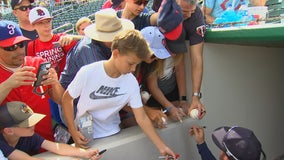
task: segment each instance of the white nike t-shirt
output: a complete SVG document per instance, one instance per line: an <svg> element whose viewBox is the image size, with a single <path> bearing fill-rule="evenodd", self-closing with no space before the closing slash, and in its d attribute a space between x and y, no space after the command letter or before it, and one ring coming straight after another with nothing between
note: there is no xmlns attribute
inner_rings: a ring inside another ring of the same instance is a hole
<svg viewBox="0 0 284 160"><path fill-rule="evenodd" d="M93 117L93 127L94 131L93 138L99 138L109 136L116 133L120 131L119 125L120 121L119 111L127 104L133 108L139 108L143 106L141 99L139 86L136 79L132 73L122 75L117 78L112 78L107 75L104 69L103 62L105 61L100 61L82 67L77 73L74 79L70 84L67 89L69 93L74 99L80 96L77 106L77 110L76 119L83 115L88 111Z"/></svg>

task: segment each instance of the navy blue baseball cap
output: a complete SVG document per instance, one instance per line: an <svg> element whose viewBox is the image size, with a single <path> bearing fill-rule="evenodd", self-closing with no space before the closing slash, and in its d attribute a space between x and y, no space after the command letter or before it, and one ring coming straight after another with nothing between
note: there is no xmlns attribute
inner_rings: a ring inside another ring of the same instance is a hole
<svg viewBox="0 0 284 160"><path fill-rule="evenodd" d="M262 152L265 159L266 158L265 154L262 149L262 146L260 142L255 135L254 132L246 128L236 126L232 127L223 126L225 127L220 127L214 130L212 134L212 137L213 141L218 147L219 148L226 153L226 155L235 159L244 160L259 160Z"/></svg>
<svg viewBox="0 0 284 160"><path fill-rule="evenodd" d="M159 12L158 21L157 20L157 25L166 38L170 40L174 40L178 38L180 35L182 31L183 25L182 27L183 18L182 11L180 7L176 2L175 0L163 0L158 12Z"/></svg>
<svg viewBox="0 0 284 160"><path fill-rule="evenodd" d="M22 33L22 32L19 27L18 24L14 23L15 22L5 20L1 20L0 23L0 47L8 47L18 43L29 39L23 36Z"/></svg>
<svg viewBox="0 0 284 160"><path fill-rule="evenodd" d="M186 34L184 29L182 28L180 36L175 40L171 40L167 38L166 39L166 46L169 51L175 54L186 53L187 53L187 48L185 38L186 38Z"/></svg>
<svg viewBox="0 0 284 160"><path fill-rule="evenodd" d="M21 0L11 0L10 4L13 10L14 10L15 6L21 3L23 1ZM30 3L33 3L35 1L33 0L29 0Z"/></svg>

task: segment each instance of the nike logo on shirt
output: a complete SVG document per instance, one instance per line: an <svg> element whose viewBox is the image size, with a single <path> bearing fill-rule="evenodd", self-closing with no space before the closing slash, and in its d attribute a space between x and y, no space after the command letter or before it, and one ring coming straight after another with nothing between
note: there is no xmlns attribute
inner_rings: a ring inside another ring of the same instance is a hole
<svg viewBox="0 0 284 160"><path fill-rule="evenodd" d="M92 91L94 92L90 93L89 97L92 99L103 99L112 98L123 95L125 94L121 94L107 95L103 95L105 96L100 95L96 95L96 91Z"/></svg>

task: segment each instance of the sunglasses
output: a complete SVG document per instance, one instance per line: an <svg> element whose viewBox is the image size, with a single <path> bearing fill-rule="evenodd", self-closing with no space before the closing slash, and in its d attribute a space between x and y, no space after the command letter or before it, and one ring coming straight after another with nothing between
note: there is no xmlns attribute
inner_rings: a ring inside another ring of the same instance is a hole
<svg viewBox="0 0 284 160"><path fill-rule="evenodd" d="M147 5L149 1L147 0L137 0L134 2L136 5L140 5L139 6L143 4L145 7Z"/></svg>
<svg viewBox="0 0 284 160"><path fill-rule="evenodd" d="M18 9L22 11L27 11L29 9L30 10L34 8L34 6L32 5L28 5L30 6L21 6L17 8L14 9L16 10Z"/></svg>
<svg viewBox="0 0 284 160"><path fill-rule="evenodd" d="M8 47L4 47L3 49L7 51L15 51L18 47L23 48L24 46L24 42L20 42L18 43Z"/></svg>

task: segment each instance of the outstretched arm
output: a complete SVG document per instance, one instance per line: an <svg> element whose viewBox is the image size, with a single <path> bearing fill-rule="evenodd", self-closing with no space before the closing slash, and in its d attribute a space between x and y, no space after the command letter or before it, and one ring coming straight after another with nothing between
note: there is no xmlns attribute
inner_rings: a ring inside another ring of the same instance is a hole
<svg viewBox="0 0 284 160"><path fill-rule="evenodd" d="M10 160L20 160L18 159L23 160L40 160L40 158L33 157L24 152L20 150L17 150L17 149L13 151L7 158Z"/></svg>
<svg viewBox="0 0 284 160"><path fill-rule="evenodd" d="M82 148L88 148L87 143L89 142L87 138L86 138L78 131L76 125L75 127L74 118L74 109L73 100L74 100L67 91L65 91L62 98L62 105L63 111L65 118L68 129L70 133L71 134L76 146Z"/></svg>
<svg viewBox="0 0 284 160"><path fill-rule="evenodd" d="M171 107L170 111L169 112L171 118L176 121L182 121L182 117L185 116L185 113L180 111L177 106L176 106L171 102L167 99L159 87L157 82L158 78L157 75L151 74L153 75L148 76L146 80L147 81L147 85L149 89L150 93L155 99L157 101L164 107L162 108L168 109L166 108Z"/></svg>
<svg viewBox="0 0 284 160"><path fill-rule="evenodd" d="M98 154L99 152L99 150L97 149L92 149L88 150L76 147L71 146L63 143L57 143L46 140L45 139L41 146L43 148L51 152L55 153L59 155L69 156L76 157L86 158L88 159L97 160L101 158L102 157Z"/></svg>
<svg viewBox="0 0 284 160"><path fill-rule="evenodd" d="M208 147L204 139L205 139L204 136L204 129L201 127L197 125L193 125L189 130L189 134L194 137L197 144L197 147L202 160L216 160L216 159L211 152Z"/></svg>
<svg viewBox="0 0 284 160"><path fill-rule="evenodd" d="M191 63L192 89L192 93L199 92L200 92L201 88L203 71L203 48L204 42L203 42L190 46L190 55ZM205 110L204 106L201 102L198 96L192 96L192 99L189 110L188 109L188 114L190 114L190 111L195 108L199 110L199 114L200 113L198 117L199 119L203 118L205 114Z"/></svg>
<svg viewBox="0 0 284 160"><path fill-rule="evenodd" d="M166 156L166 155L170 155L174 157L175 157L175 153L165 144L156 131L147 115L146 114L143 107L139 107L141 108L133 108L133 112L135 116L137 122L140 127L143 131L150 139L158 149L160 152L160 154Z"/></svg>

